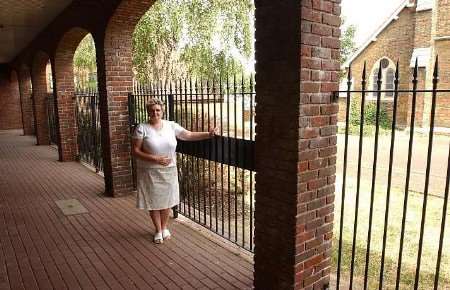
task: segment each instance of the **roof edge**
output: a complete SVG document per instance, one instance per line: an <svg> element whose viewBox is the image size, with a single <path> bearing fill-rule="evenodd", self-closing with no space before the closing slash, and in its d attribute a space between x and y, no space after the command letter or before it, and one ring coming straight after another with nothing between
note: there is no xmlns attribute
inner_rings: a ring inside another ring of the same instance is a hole
<svg viewBox="0 0 450 290"><path fill-rule="evenodd" d="M410 0L404 0L400 5L375 31L358 49L355 53L351 55L349 59L342 65L342 68L348 68L353 61L373 42L377 40L378 35L393 21L394 21L398 19L398 15L405 9L403 8L410 8L415 6L415 4L410 3Z"/></svg>

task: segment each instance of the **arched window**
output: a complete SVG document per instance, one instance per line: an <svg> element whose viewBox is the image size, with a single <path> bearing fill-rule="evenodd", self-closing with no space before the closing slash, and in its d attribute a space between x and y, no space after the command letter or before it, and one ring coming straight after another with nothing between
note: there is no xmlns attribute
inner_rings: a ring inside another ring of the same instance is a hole
<svg viewBox="0 0 450 290"><path fill-rule="evenodd" d="M394 90L394 81L395 75L394 69L390 68L388 68L386 72L385 83L385 89L388 90ZM394 93L393 91L389 91L385 93L386 98L387 97L393 97Z"/></svg>
<svg viewBox="0 0 450 290"><path fill-rule="evenodd" d="M378 71L376 68L374 71L373 69L372 76L372 86L373 94L372 92L373 97L377 97L378 83Z"/></svg>
<svg viewBox="0 0 450 290"><path fill-rule="evenodd" d="M382 57L378 62L376 62L372 69L370 82L372 83L370 87L373 92L372 97L376 98L378 95L378 91L379 89L388 91L381 94L381 98L390 97L394 97L394 84L395 76L394 63L386 57ZM381 65L381 88L378 88L378 74Z"/></svg>

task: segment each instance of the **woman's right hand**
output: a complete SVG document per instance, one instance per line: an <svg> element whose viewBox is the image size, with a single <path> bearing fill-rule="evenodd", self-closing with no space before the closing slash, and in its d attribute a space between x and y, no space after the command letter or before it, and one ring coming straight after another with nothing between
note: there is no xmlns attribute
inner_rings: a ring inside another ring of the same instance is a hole
<svg viewBox="0 0 450 290"><path fill-rule="evenodd" d="M171 163L172 159L166 156L158 156L156 159L156 163L163 166L167 166Z"/></svg>

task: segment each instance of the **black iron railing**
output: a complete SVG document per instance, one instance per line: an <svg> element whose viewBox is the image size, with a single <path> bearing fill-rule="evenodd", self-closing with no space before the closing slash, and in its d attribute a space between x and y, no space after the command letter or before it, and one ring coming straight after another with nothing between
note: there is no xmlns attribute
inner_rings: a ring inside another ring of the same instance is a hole
<svg viewBox="0 0 450 290"><path fill-rule="evenodd" d="M254 101L255 95L253 77L234 79L191 80L143 85L135 84L133 93L129 95L130 126L147 121L145 105L151 97L162 99L166 105L167 118L175 121L187 129L193 131L205 131L217 125L220 132L218 136L210 140L194 142L179 141L177 149L178 168L180 182L181 202L177 210L185 216L242 247L248 250L253 251L254 162L253 158L254 138Z"/></svg>
<svg viewBox="0 0 450 290"><path fill-rule="evenodd" d="M58 145L57 130L56 114L55 109L55 102L53 93L47 93L46 103L47 107L48 126L49 132L49 137L51 144Z"/></svg>
<svg viewBox="0 0 450 290"><path fill-rule="evenodd" d="M450 90L438 90L438 62L436 58L431 89L419 89L419 69L416 61L412 79L412 88L400 89L400 76L398 63L396 69L393 90L384 90L382 80L382 67L378 71L377 81L373 90L366 90L368 82L365 65L362 75L361 89L352 90L352 72L348 71L347 90L335 92L335 97L345 96L346 110L342 133L338 135L338 140L343 146L338 157L338 189L342 191L336 193L335 234L337 245L334 249L334 259L336 270L336 288L365 289L384 288L407 289L445 289L450 286L450 240L449 233L445 236L448 199L449 193L450 163L450 148L448 135L435 140L435 128L436 110L439 98L448 98ZM390 124L387 128L381 128L381 102L383 92L390 92L393 97L393 109ZM376 97L375 121L372 125L367 123L367 97L370 93ZM405 132L397 130L397 121L400 111L404 112L406 107L409 113L409 128ZM430 103L421 107L426 130L418 131L417 124L419 97L422 104L429 98ZM357 134L352 135L352 127L357 126ZM373 127L373 134L367 134L368 127ZM359 118L354 119L355 111Z"/></svg>
<svg viewBox="0 0 450 290"><path fill-rule="evenodd" d="M101 133L99 107L99 98L96 89L88 88L77 88L75 93L76 103L76 116L78 132L77 130L78 151L80 160L94 167L97 172L103 171L103 163L101 145Z"/></svg>

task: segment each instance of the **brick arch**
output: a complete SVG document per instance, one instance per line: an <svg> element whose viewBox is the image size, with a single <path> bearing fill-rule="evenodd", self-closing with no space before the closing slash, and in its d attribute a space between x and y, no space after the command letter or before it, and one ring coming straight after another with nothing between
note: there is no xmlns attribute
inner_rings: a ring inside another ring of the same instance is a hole
<svg viewBox="0 0 450 290"><path fill-rule="evenodd" d="M56 102L58 126L58 132L60 137L59 156L59 161L72 161L76 160L78 151L77 146L77 131L75 117L74 83L73 62L74 53L82 39L90 32L82 28L77 27L71 29L64 34L60 40L56 48L54 58L54 69L53 74L55 86L54 91L56 94Z"/></svg>
<svg viewBox="0 0 450 290"><path fill-rule="evenodd" d="M29 66L24 63L22 63L19 67L18 80L19 78L19 87L21 104L24 135L35 135L34 120L34 115L32 101L32 91L31 74Z"/></svg>
<svg viewBox="0 0 450 290"><path fill-rule="evenodd" d="M128 122L128 104L127 100L128 92L131 92L133 75L132 68L132 36L136 25L144 14L153 4L155 0L122 0L109 20L105 31L104 48L104 56L98 58L99 67L104 65L105 74L99 74L100 108L104 112L101 117L102 123L102 136L105 182L105 193L109 195L119 195L129 194L132 190L132 178L130 162L130 146Z"/></svg>
<svg viewBox="0 0 450 290"><path fill-rule="evenodd" d="M49 135L47 109L47 85L46 70L47 64L50 59L47 53L42 51L38 51L34 57L32 64L32 86L34 105L35 117L36 129L37 145L50 145Z"/></svg>

